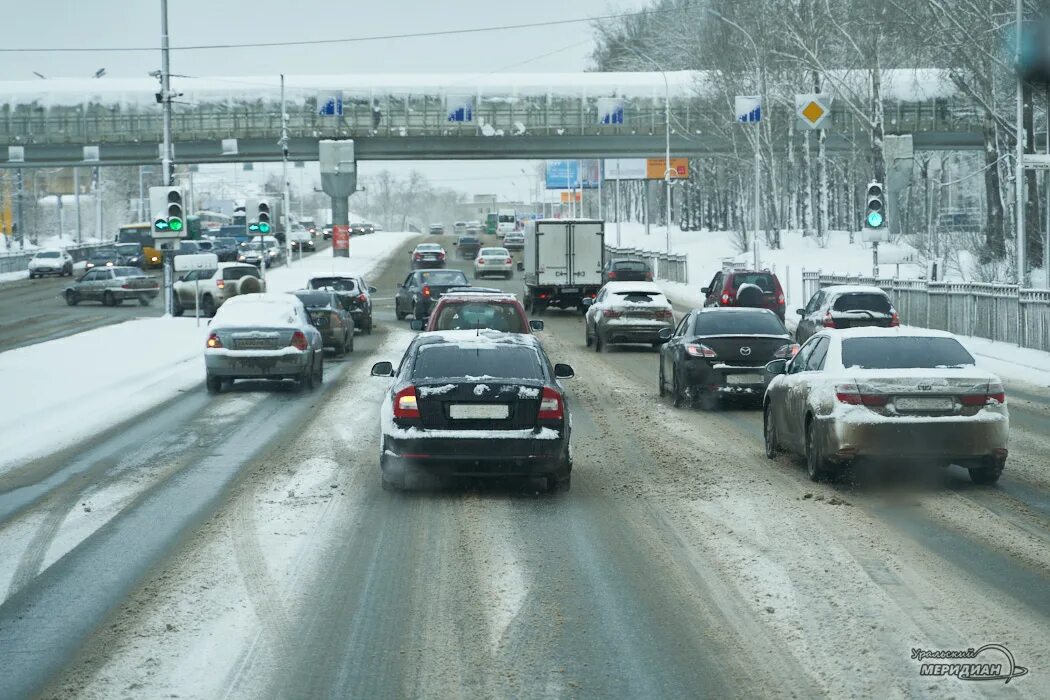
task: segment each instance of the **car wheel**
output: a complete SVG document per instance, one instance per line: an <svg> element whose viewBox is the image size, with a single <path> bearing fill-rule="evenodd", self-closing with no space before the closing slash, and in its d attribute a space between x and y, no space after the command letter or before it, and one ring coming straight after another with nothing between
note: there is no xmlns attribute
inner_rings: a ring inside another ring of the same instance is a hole
<svg viewBox="0 0 1050 700"><path fill-rule="evenodd" d="M807 425L806 434L806 463L807 473L810 479L815 482L826 480L828 478L830 470L823 454L822 448L817 439L815 421L811 420Z"/></svg>
<svg viewBox="0 0 1050 700"><path fill-rule="evenodd" d="M773 419L771 405L767 403L764 408L763 415L763 425L765 454L768 459L775 459L779 452L779 443Z"/></svg>
<svg viewBox="0 0 1050 700"><path fill-rule="evenodd" d="M63 269L63 274L67 276L72 276L73 274L73 268L71 264L67 264Z"/></svg>
<svg viewBox="0 0 1050 700"><path fill-rule="evenodd" d="M371 335L373 328L373 321L371 315L367 317L366 324L364 330L365 333Z"/></svg>
<svg viewBox="0 0 1050 700"><path fill-rule="evenodd" d="M592 344L593 341L590 332L589 325L585 323L585 346L589 348Z"/></svg>
<svg viewBox="0 0 1050 700"><path fill-rule="evenodd" d="M115 306L115 300L114 295L109 291L105 291L102 297L102 304L105 306Z"/></svg>
<svg viewBox="0 0 1050 700"><path fill-rule="evenodd" d="M666 394L665 382L665 378L662 360L661 357L660 364L658 374L658 395L663 398Z"/></svg>
<svg viewBox="0 0 1050 700"><path fill-rule="evenodd" d="M346 343L345 338L338 342L333 345L333 350L334 354L338 357L344 355L346 352Z"/></svg>
<svg viewBox="0 0 1050 700"><path fill-rule="evenodd" d="M315 372L311 366L304 369L297 382L297 389L300 391L311 391L314 387L314 382Z"/></svg>
<svg viewBox="0 0 1050 700"><path fill-rule="evenodd" d="M381 486L383 491L392 492L404 490L405 485L403 474L396 477L389 473L388 461L383 454L380 458Z"/></svg>
<svg viewBox="0 0 1050 700"><path fill-rule="evenodd" d="M594 339L594 345L596 353L601 353L604 347L599 328L595 328Z"/></svg>
<svg viewBox="0 0 1050 700"><path fill-rule="evenodd" d="M223 382L222 378L211 374L206 374L206 389L209 394L217 394L221 392Z"/></svg>
<svg viewBox="0 0 1050 700"><path fill-rule="evenodd" d="M184 309L181 303L177 294L173 294L172 314L176 317L181 317L184 313Z"/></svg>
<svg viewBox="0 0 1050 700"><path fill-rule="evenodd" d="M69 306L76 306L79 302L79 296L76 291L70 290L66 290L65 297L66 301Z"/></svg>
<svg viewBox="0 0 1050 700"><path fill-rule="evenodd" d="M138 299L141 306L146 306L150 305L151 300L149 296L145 295L140 295Z"/></svg>
<svg viewBox="0 0 1050 700"><path fill-rule="evenodd" d="M397 320L404 321L408 314L401 312L399 303L395 300L395 315Z"/></svg>
<svg viewBox="0 0 1050 700"><path fill-rule="evenodd" d="M29 272L29 279L35 279L37 275L35 273L31 272Z"/></svg>
<svg viewBox="0 0 1050 700"><path fill-rule="evenodd" d="M209 318L215 316L216 309L214 301L212 297L209 294L208 296L204 296L201 302L201 314Z"/></svg>
<svg viewBox="0 0 1050 700"><path fill-rule="evenodd" d="M354 352L354 336L352 332L351 332L346 343L345 348L346 352L350 352L350 353Z"/></svg>
<svg viewBox="0 0 1050 700"><path fill-rule="evenodd" d="M969 468L968 470L972 483L983 485L988 485L996 483L999 479L1005 466L1003 461L998 461L993 458L988 458L983 466Z"/></svg>
<svg viewBox="0 0 1050 700"><path fill-rule="evenodd" d="M681 408L684 403L684 396L680 385L677 370L672 369L672 406L675 408Z"/></svg>
<svg viewBox="0 0 1050 700"><path fill-rule="evenodd" d="M321 361L318 366L314 379L314 385L319 386L323 383L324 377L324 365L323 356L322 354Z"/></svg>

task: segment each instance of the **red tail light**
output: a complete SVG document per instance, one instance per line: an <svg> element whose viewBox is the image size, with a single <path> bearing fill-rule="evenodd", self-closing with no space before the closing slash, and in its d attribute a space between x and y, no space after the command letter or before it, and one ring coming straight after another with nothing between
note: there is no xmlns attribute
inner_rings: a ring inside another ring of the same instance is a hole
<svg viewBox="0 0 1050 700"><path fill-rule="evenodd" d="M564 418L563 404L561 395L553 389L546 387L543 390L538 417L542 420L560 420Z"/></svg>
<svg viewBox="0 0 1050 700"><path fill-rule="evenodd" d="M655 312L654 316L658 319L673 319L673 314L672 310L668 309L663 309Z"/></svg>
<svg viewBox="0 0 1050 700"><path fill-rule="evenodd" d="M440 259L444 259L446 257L446 253L445 252L441 252L437 255Z"/></svg>
<svg viewBox="0 0 1050 700"><path fill-rule="evenodd" d="M826 313L823 323L823 326L827 328L835 328L836 326L835 321L830 311Z"/></svg>
<svg viewBox="0 0 1050 700"><path fill-rule="evenodd" d="M646 272L645 277L646 281L651 281L653 280L653 276L652 272Z"/></svg>
<svg viewBox="0 0 1050 700"><path fill-rule="evenodd" d="M393 413L395 418L409 419L412 418L420 418L420 414L418 404L415 387L410 385L395 394L393 402Z"/></svg>
<svg viewBox="0 0 1050 700"><path fill-rule="evenodd" d="M431 291L429 287L430 286L424 286L422 290L423 295L427 297L431 296Z"/></svg>
<svg viewBox="0 0 1050 700"><path fill-rule="evenodd" d="M900 326L900 318L896 310L893 310L891 319L890 323L890 327L896 327Z"/></svg>
<svg viewBox="0 0 1050 700"><path fill-rule="evenodd" d="M509 264L513 264L513 259L509 257L505 259L505 263L509 265Z"/></svg>
<svg viewBox="0 0 1050 700"><path fill-rule="evenodd" d="M212 332L207 339L206 343L206 347L210 349L218 349L224 347L219 337L216 333Z"/></svg>
<svg viewBox="0 0 1050 700"><path fill-rule="evenodd" d="M725 305L732 304L735 300L735 295L729 292L723 292L721 299L721 303Z"/></svg>
<svg viewBox="0 0 1050 700"><path fill-rule="evenodd" d="M221 278L216 280L216 284L217 288L222 289L223 289L225 285L225 281Z"/></svg>
<svg viewBox="0 0 1050 700"><path fill-rule="evenodd" d="M1001 404L1005 404L1006 398L1004 387L998 383L993 383L988 385L985 393L980 393L963 395L959 397L961 403L965 406L981 406L993 403Z"/></svg>
<svg viewBox="0 0 1050 700"><path fill-rule="evenodd" d="M686 352L690 355L695 357L716 358L717 354L714 350L703 344L688 344L686 347Z"/></svg>
<svg viewBox="0 0 1050 700"><path fill-rule="evenodd" d="M878 407L885 406L889 400L889 395L881 394L862 393L859 387L855 384L845 384L836 386L836 399L840 402L849 405L860 405L872 407Z"/></svg>
<svg viewBox="0 0 1050 700"><path fill-rule="evenodd" d="M786 302L785 295L782 293L778 293L777 298L777 302L780 306L784 306Z"/></svg>
<svg viewBox="0 0 1050 700"><path fill-rule="evenodd" d="M610 309L605 309L602 311L603 317L611 319L620 318L623 314L623 312L618 310Z"/></svg>
<svg viewBox="0 0 1050 700"><path fill-rule="evenodd" d="M421 260L422 258L422 254L418 253L415 253L414 255L414 259L417 260Z"/></svg>
<svg viewBox="0 0 1050 700"><path fill-rule="evenodd" d="M130 289L132 288L130 283L124 282L121 286L122 289Z"/></svg>
<svg viewBox="0 0 1050 700"><path fill-rule="evenodd" d="M477 264L479 265L483 265L486 263L485 262L484 258L480 257L478 257L477 260Z"/></svg>
<svg viewBox="0 0 1050 700"><path fill-rule="evenodd" d="M308 349L308 343L305 334L301 331L295 331L293 334L289 345L301 351L304 351Z"/></svg>
<svg viewBox="0 0 1050 700"><path fill-rule="evenodd" d="M790 359L795 356L800 348L799 344L795 343L793 344L787 344L779 348L774 354L774 359Z"/></svg>
<svg viewBox="0 0 1050 700"><path fill-rule="evenodd" d="M614 271L610 271L608 274L608 278L611 280L615 280L618 274Z"/></svg>
<svg viewBox="0 0 1050 700"><path fill-rule="evenodd" d="M363 293L357 296L358 301L363 303L367 301L367 296Z"/></svg>

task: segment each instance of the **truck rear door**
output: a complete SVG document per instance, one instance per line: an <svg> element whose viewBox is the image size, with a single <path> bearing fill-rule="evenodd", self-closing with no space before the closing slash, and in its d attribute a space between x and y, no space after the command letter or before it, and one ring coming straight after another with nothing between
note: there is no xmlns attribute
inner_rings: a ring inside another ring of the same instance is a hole
<svg viewBox="0 0 1050 700"><path fill-rule="evenodd" d="M572 283L569 276L568 228L571 224L539 222L536 224L537 282L541 285L564 285Z"/></svg>
<svg viewBox="0 0 1050 700"><path fill-rule="evenodd" d="M596 285L601 286L604 251L603 232L603 222L580 222L571 224L570 253L570 273L568 282L575 286L580 285Z"/></svg>

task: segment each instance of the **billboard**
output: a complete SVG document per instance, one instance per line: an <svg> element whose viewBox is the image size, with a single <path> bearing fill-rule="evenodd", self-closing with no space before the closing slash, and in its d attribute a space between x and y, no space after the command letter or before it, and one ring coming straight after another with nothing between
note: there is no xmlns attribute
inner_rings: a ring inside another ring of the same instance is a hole
<svg viewBox="0 0 1050 700"><path fill-rule="evenodd" d="M625 159L606 159L604 166L604 172L606 180L663 180L666 168L666 158L651 158L647 159L635 158L627 158ZM689 165L688 158L678 157L670 159L671 168L675 171L675 178L684 179L689 177Z"/></svg>
<svg viewBox="0 0 1050 700"><path fill-rule="evenodd" d="M663 179L665 173L667 162L665 158L648 159L646 165L646 175L647 179ZM670 164L671 168L674 172L673 178L689 178L688 158L682 158L670 158Z"/></svg>
<svg viewBox="0 0 1050 700"><path fill-rule="evenodd" d="M591 160L580 160L546 161L545 178L545 185L547 190L586 189L598 189L602 169L600 160L593 159Z"/></svg>

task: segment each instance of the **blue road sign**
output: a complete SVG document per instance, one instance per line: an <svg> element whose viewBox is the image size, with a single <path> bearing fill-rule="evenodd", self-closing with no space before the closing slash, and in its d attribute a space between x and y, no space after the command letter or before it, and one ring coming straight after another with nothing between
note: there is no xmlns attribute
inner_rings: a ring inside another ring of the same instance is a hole
<svg viewBox="0 0 1050 700"><path fill-rule="evenodd" d="M473 98L469 97L448 97L446 100L447 122L473 122Z"/></svg>
<svg viewBox="0 0 1050 700"><path fill-rule="evenodd" d="M756 123L761 121L762 113L762 101L760 96L736 96L735 101L735 121L743 123Z"/></svg>
<svg viewBox="0 0 1050 700"><path fill-rule="evenodd" d="M343 101L341 93L333 94L327 93L319 96L318 101L318 107L317 111L319 116L343 116Z"/></svg>
<svg viewBox="0 0 1050 700"><path fill-rule="evenodd" d="M624 100L621 98L599 98L597 103L599 119L599 123L603 125L610 125L623 124L624 120Z"/></svg>

